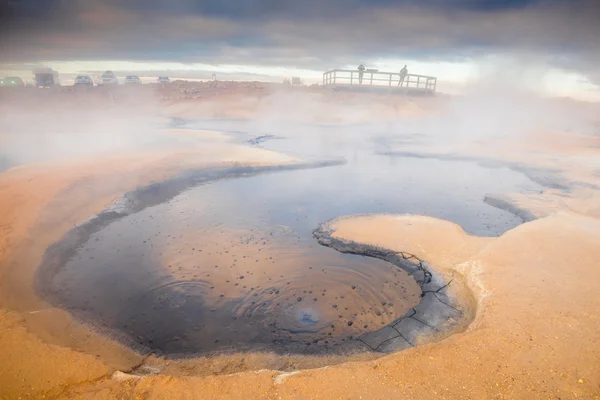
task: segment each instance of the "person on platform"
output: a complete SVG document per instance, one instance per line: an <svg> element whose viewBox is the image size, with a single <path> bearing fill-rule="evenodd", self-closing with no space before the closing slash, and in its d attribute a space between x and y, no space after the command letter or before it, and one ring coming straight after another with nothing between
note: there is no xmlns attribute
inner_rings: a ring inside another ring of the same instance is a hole
<svg viewBox="0 0 600 400"><path fill-rule="evenodd" d="M364 72L366 69L364 65L362 64L360 65L359 65L357 69L358 69L359 84L362 84L363 76Z"/></svg>
<svg viewBox="0 0 600 400"><path fill-rule="evenodd" d="M403 83L405 79L408 74L407 65L404 65L404 66L401 70L399 75L400 77L398 85L399 88Z"/></svg>

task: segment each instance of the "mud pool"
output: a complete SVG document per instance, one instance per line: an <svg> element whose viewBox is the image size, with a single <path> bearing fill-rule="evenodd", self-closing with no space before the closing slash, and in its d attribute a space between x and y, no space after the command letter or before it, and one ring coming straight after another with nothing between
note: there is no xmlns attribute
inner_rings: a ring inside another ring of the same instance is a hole
<svg viewBox="0 0 600 400"><path fill-rule="evenodd" d="M421 300L421 288L409 274L395 265L378 259L341 253L318 244L311 232L323 222L340 215L367 213L415 213L454 221L471 234L496 236L521 223L519 217L482 202L486 195L542 190L540 186L521 174L506 168L487 169L471 162L389 157L375 154L376 141L327 143L290 136L253 141L254 145L315 158L344 157L348 163L320 168L268 171L242 174L196 184L173 197L131 213L118 216L86 237L65 263L40 282L42 295L80 318L133 346L170 354L191 354L233 350L274 350L317 353L333 349L364 350L354 339L387 326L411 311ZM233 134L240 141L261 135L240 132Z"/></svg>

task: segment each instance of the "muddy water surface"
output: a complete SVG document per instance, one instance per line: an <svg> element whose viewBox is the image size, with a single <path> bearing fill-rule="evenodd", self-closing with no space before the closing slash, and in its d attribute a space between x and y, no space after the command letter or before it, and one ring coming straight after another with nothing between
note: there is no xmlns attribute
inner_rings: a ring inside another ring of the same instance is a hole
<svg viewBox="0 0 600 400"><path fill-rule="evenodd" d="M420 288L403 270L383 261L341 254L318 246L309 238L302 238L288 227L257 224L249 231L238 221L221 224L228 216L196 208L195 204L176 199L168 205L141 212L133 218L116 222L95 236L55 278L54 283L61 293L68 294L68 302L81 306L89 316L95 317L139 340L140 344L170 353L187 353L229 348L259 348L266 345L289 349L293 345L334 345L350 339L369 329L377 329L400 317L419 300Z"/></svg>
<svg viewBox="0 0 600 400"><path fill-rule="evenodd" d="M468 232L484 235L497 235L521 223L517 217L482 202L486 193L505 193L540 189L524 176L507 169L485 169L471 163L421 159L394 159L376 155L368 142L322 146L322 142L289 137L260 143L266 147L291 152L343 156L349 161L345 165L316 169L273 172L209 183L191 189L166 202L119 219L93 235L49 282L60 304L85 320L102 327L128 342L166 353L202 353L218 350L271 349L284 351L319 352L350 343L363 333L378 329L401 317L420 301L420 288L410 276L398 267L380 260L344 254L317 245L310 232L322 222L339 215L376 212L419 213L458 222Z"/></svg>

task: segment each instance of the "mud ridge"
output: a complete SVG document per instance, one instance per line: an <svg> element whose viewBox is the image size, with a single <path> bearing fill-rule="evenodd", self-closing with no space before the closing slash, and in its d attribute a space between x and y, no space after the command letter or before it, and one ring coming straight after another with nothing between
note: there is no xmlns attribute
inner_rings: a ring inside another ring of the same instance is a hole
<svg viewBox="0 0 600 400"><path fill-rule="evenodd" d="M347 161L341 159L332 159L313 162L302 162L294 164L263 166L245 166L237 164L224 167L189 169L167 180L146 185L126 193L121 197L114 200L105 210L74 227L64 234L62 238L48 248L44 253L41 264L37 268L34 283L35 290L43 299L56 306L64 308L60 298L53 288L51 283L54 277L75 254L78 248L88 241L93 234L103 229L113 222L152 206L168 201L189 188L218 180L238 178L253 176L264 173L341 165ZM140 342L136 342L125 335L104 327L102 320L91 325L101 333L108 335L143 353L150 351ZM84 311L70 308L67 310L82 320L89 321L89 318L84 318Z"/></svg>
<svg viewBox="0 0 600 400"><path fill-rule="evenodd" d="M496 208L507 211L520 218L521 218L524 223L533 221L539 217L535 216L532 212L513 203L512 200L507 197L498 195L486 195L484 198L484 202L489 205Z"/></svg>
<svg viewBox="0 0 600 400"><path fill-rule="evenodd" d="M61 239L46 250L42 262L37 270L36 285L38 292L45 296L51 297L51 291L45 285L73 255L78 247L87 241L91 235L104 228L114 221L147 208L170 200L185 190L202 184L224 179L229 179L253 176L263 173L341 165L347 162L342 159L271 166L249 166L235 165L226 167L189 169L170 179L140 187L132 191L126 193L120 198L113 200L112 204L103 211L68 231Z"/></svg>
<svg viewBox="0 0 600 400"><path fill-rule="evenodd" d="M258 145L268 140L277 139L281 139L280 137L270 134L266 134L264 135L258 136L251 139L247 141L248 144L253 145Z"/></svg>
<svg viewBox="0 0 600 400"><path fill-rule="evenodd" d="M393 264L410 274L421 288L421 302L404 315L382 328L376 331L366 333L356 339L365 344L370 350L385 353L392 353L449 335L459 324L463 325L468 314L459 303L457 299L450 295L447 290L454 281L447 281L440 275L434 272L427 263L416 256L406 252L399 252L379 247L336 238L331 235L336 231L332 226L332 222L341 218L335 218L322 224L313 231L313 236L322 245L336 250L340 252L378 258Z"/></svg>

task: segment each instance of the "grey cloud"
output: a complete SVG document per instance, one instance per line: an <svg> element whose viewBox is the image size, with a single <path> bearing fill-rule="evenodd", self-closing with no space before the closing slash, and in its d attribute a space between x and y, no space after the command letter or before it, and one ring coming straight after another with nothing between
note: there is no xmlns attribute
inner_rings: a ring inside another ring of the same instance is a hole
<svg viewBox="0 0 600 400"><path fill-rule="evenodd" d="M367 51L371 48L378 52L388 50L399 51L416 49L475 48L479 47L494 48L527 47L557 51L567 48L585 50L598 48L598 38L600 34L599 21L589 18L583 9L573 15L566 13L563 7L553 6L547 6L518 10L501 11L493 13L468 11L448 12L413 7L382 9L359 15L351 19L330 19L308 24L295 24L285 20L275 21L266 26L271 37L280 45L296 44L303 46L319 43L329 51L340 45L359 51ZM589 7L591 11L600 11L600 7Z"/></svg>
<svg viewBox="0 0 600 400"><path fill-rule="evenodd" d="M600 52L599 36L600 2L592 0L576 0L568 3L547 2L527 7L491 11L467 9L428 8L411 5L367 7L356 2L356 8L347 7L343 12L334 12L340 1L331 2L324 14L300 12L270 13L268 18L235 18L219 12L175 12L190 9L194 3L189 0L176 0L170 10L116 6L117 2L102 0L77 0L65 9L58 22L47 22L34 29L15 29L6 42L9 50L3 61L11 63L42 60L93 59L163 60L169 61L293 66L316 69L323 69L370 58L390 56L400 57L450 59L475 56L486 52L503 51L529 52L564 57L565 65L590 72L595 58ZM312 10L318 3L311 1L305 5Z"/></svg>

